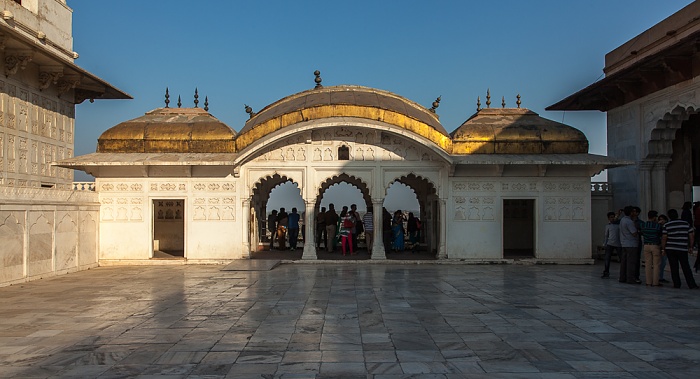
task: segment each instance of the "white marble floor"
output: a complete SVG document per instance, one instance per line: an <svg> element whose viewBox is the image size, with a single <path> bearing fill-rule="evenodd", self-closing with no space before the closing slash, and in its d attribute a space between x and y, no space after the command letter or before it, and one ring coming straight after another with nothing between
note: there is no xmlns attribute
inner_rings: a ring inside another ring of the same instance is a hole
<svg viewBox="0 0 700 379"><path fill-rule="evenodd" d="M106 267L0 288L0 378L122 378L126 377L191 378L615 378L700 378L700 291L618 283L616 279L600 279L601 266L450 265L430 264L338 264L282 264L269 271L222 271L223 266Z"/></svg>

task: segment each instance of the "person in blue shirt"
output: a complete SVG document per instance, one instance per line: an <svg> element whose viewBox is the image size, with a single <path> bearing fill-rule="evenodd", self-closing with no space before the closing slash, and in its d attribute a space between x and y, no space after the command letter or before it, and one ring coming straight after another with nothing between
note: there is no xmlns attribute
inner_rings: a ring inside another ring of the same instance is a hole
<svg viewBox="0 0 700 379"><path fill-rule="evenodd" d="M294 251L297 247L297 243L299 232L299 226L300 216L297 212L297 208L292 208L291 212L288 216L288 236L289 238L290 250Z"/></svg>

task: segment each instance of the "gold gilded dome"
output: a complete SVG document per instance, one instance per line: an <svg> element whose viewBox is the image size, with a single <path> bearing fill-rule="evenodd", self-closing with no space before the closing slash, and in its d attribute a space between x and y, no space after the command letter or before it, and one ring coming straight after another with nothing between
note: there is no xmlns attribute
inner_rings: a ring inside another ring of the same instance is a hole
<svg viewBox="0 0 700 379"><path fill-rule="evenodd" d="M449 149L451 141L447 132L440 122L436 114L419 104L387 91L360 86L340 85L341 86L320 87L291 95L267 106L252 116L241 130L236 139L237 148L240 151L262 137L281 129L303 122L336 117L352 117L384 122L411 131L428 139L444 149Z"/></svg>
<svg viewBox="0 0 700 379"><path fill-rule="evenodd" d="M97 152L105 153L235 153L235 131L201 108L161 108L148 112L143 116L118 124L104 132L98 139Z"/></svg>
<svg viewBox="0 0 700 379"><path fill-rule="evenodd" d="M469 154L571 154L588 152L588 140L582 132L570 126L540 117L536 112L523 108L486 108L478 111L473 115L451 134L453 145L452 153L456 155Z"/></svg>

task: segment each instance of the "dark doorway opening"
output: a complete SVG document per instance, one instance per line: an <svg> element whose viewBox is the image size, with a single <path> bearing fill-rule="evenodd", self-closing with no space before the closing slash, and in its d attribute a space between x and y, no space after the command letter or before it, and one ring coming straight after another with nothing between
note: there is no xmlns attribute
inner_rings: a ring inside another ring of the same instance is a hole
<svg viewBox="0 0 700 379"><path fill-rule="evenodd" d="M155 199L153 202L153 258L168 259L180 259L185 257L184 226L184 199Z"/></svg>
<svg viewBox="0 0 700 379"><path fill-rule="evenodd" d="M530 258L534 257L534 248L535 242L534 233L535 229L534 210L535 199L503 199L503 252L504 258Z"/></svg>

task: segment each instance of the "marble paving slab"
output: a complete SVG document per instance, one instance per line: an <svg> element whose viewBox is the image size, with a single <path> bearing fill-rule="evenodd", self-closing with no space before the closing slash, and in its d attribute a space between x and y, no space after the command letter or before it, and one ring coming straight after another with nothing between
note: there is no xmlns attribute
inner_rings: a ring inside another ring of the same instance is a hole
<svg viewBox="0 0 700 379"><path fill-rule="evenodd" d="M271 270L280 264L280 260L256 259L254 260L250 259L248 260L237 260L231 263L224 267L221 271L267 271Z"/></svg>

